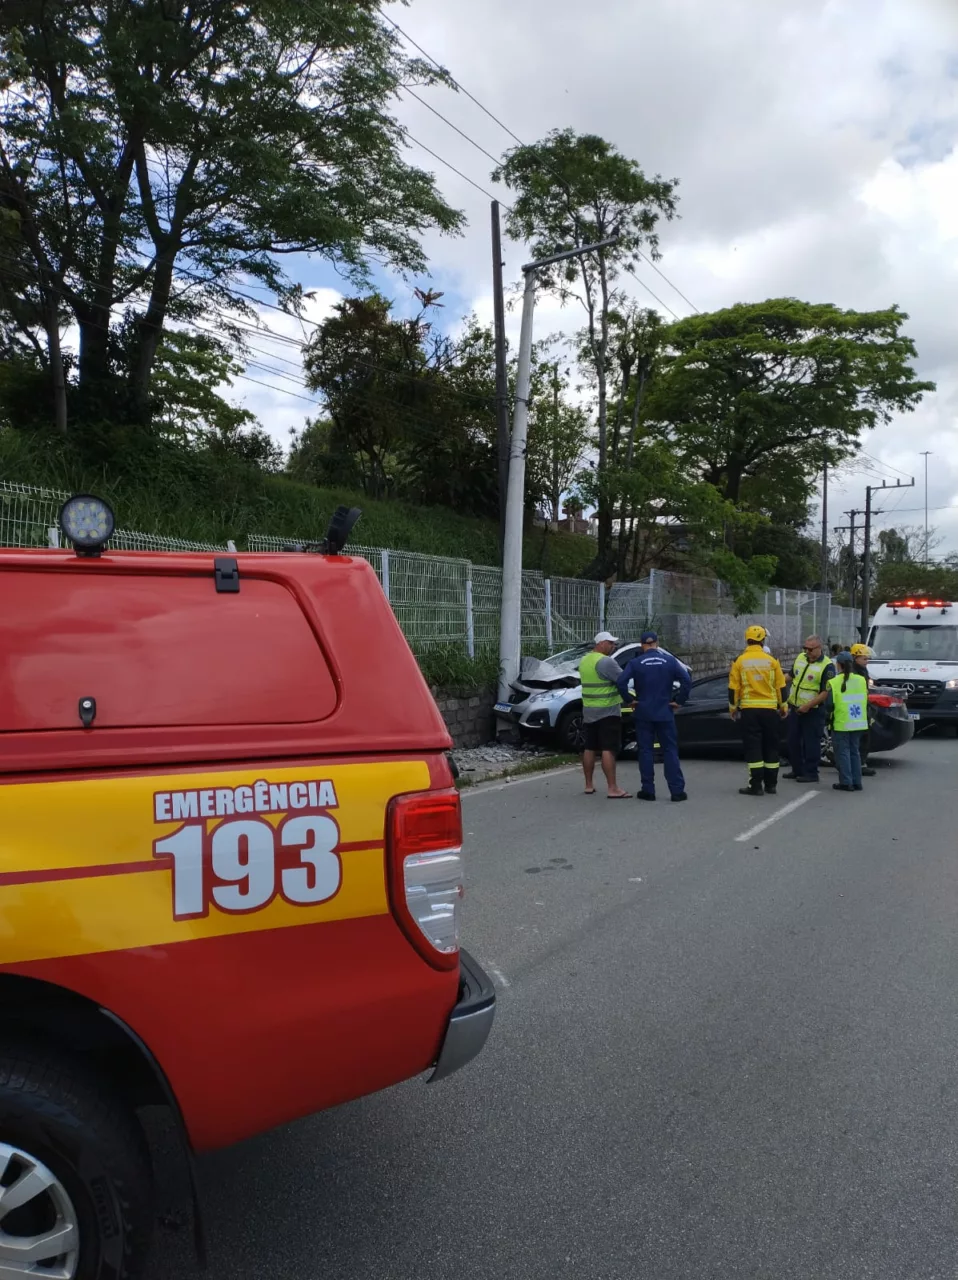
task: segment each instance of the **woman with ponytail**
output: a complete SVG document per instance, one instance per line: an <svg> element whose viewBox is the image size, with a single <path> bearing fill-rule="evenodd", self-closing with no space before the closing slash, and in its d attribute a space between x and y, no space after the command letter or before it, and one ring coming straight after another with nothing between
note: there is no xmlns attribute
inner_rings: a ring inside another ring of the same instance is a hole
<svg viewBox="0 0 958 1280"><path fill-rule="evenodd" d="M831 716L832 741L840 781L834 785L834 789L845 792L862 791L862 765L860 751L861 735L867 729L868 681L856 671L855 660L850 652L842 652L836 659L840 674L829 680L827 705Z"/></svg>

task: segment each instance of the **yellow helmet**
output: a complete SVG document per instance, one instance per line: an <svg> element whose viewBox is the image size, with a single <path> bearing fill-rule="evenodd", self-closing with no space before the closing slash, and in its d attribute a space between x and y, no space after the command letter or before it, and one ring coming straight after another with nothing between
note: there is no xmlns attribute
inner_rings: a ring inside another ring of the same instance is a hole
<svg viewBox="0 0 958 1280"><path fill-rule="evenodd" d="M862 643L856 643L851 646L849 650L853 657L873 657L873 650L867 645Z"/></svg>
<svg viewBox="0 0 958 1280"><path fill-rule="evenodd" d="M767 637L767 632L765 628L759 625L754 625L747 628L745 632L745 638L746 642L751 642L764 643Z"/></svg>

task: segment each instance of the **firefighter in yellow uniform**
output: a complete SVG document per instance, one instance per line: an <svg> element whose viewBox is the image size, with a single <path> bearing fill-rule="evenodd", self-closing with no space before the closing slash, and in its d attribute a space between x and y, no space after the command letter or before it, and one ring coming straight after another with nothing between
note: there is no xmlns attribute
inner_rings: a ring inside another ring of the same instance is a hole
<svg viewBox="0 0 958 1280"><path fill-rule="evenodd" d="M740 789L740 794L752 796L774 795L777 789L780 760L780 719L788 716L784 700L785 678L778 660L762 650L768 634L763 627L755 625L745 631L746 649L732 664L729 677L729 709L734 719L740 721L749 773L749 786Z"/></svg>

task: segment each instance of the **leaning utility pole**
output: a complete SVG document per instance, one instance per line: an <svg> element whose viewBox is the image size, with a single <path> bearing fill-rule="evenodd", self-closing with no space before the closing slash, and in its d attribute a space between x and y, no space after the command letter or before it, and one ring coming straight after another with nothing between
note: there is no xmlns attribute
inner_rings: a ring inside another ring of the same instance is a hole
<svg viewBox="0 0 958 1280"><path fill-rule="evenodd" d="M523 518L525 501L525 471L531 374L536 273L542 268L617 244L619 236L598 243L569 250L525 265L522 269L525 278L513 425L510 447L502 584L500 631L500 668L497 699L504 704L508 702L511 686L518 676L520 657Z"/></svg>
<svg viewBox="0 0 958 1280"><path fill-rule="evenodd" d="M873 492L878 492L889 489L911 488L916 486L913 477L907 485L898 480L895 485L889 485L884 481L879 485L866 487L866 500L864 534L863 572L860 635L861 640L864 644L867 633L870 610L871 528L872 511L871 504Z"/></svg>
<svg viewBox="0 0 958 1280"><path fill-rule="evenodd" d="M495 376L495 393L497 428L498 482L500 526L500 552L504 551L508 484L510 438L508 407L508 392L503 282L503 268L499 208L499 201L493 201L491 210L493 277Z"/></svg>

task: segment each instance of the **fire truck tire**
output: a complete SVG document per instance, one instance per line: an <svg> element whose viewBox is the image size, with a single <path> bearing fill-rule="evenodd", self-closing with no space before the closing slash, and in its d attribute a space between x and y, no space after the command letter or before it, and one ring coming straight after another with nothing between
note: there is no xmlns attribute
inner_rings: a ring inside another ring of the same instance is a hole
<svg viewBox="0 0 958 1280"><path fill-rule="evenodd" d="M4 1263L39 1263L38 1273L69 1277L73 1280L135 1280L147 1258L153 1218L152 1170L146 1140L133 1112L110 1096L108 1089L62 1051L28 1041L0 1047L0 1274Z"/></svg>

